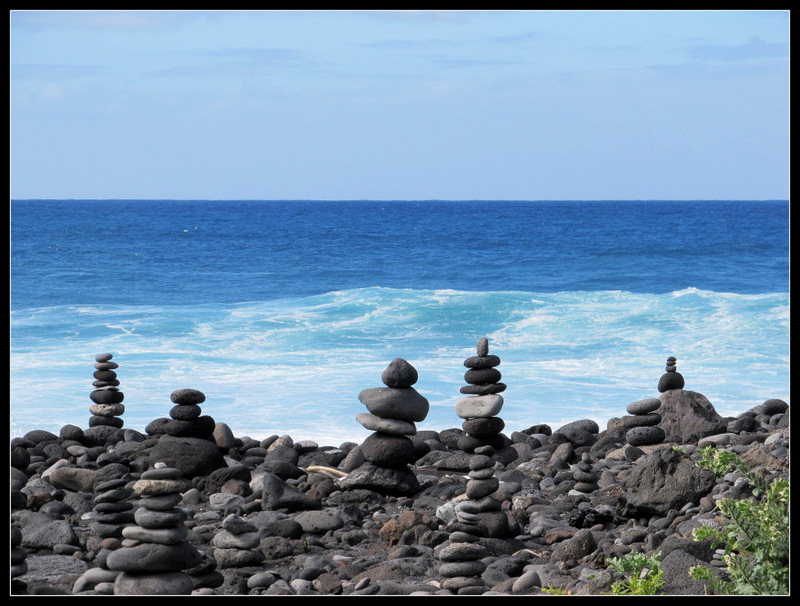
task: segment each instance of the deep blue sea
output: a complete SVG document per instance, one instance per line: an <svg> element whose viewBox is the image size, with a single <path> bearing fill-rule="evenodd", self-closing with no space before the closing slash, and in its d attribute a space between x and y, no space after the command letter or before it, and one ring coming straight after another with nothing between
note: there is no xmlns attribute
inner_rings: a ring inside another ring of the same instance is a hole
<svg viewBox="0 0 800 606"><path fill-rule="evenodd" d="M430 413L417 429L461 427L453 408L464 382L464 358L474 355L477 339L488 336L491 352L501 358L506 435L542 422L556 427L581 418L594 418L602 427L635 400L659 395L656 387L668 356L675 356L687 389L704 393L721 415L737 415L770 398L789 400L789 201L531 201L305 201L29 200L11 202L11 309L10 428L12 438L37 428L57 432L65 423L88 427L94 355L112 352L125 401L124 426L142 431L152 419L169 416L171 391L189 386L207 394L202 412L230 425L236 435L260 439L279 433L328 445L362 440L370 433L354 420L365 408L357 398L362 389L381 386L381 371L396 357L406 358L419 372L416 389L431 402Z"/></svg>

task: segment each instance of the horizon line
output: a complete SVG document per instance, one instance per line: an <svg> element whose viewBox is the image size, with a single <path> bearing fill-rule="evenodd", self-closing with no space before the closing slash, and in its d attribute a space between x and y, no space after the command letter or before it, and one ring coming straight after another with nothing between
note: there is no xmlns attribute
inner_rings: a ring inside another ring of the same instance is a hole
<svg viewBox="0 0 800 606"><path fill-rule="evenodd" d="M574 198L557 199L483 198L455 199L441 198L410 199L396 198L389 199L355 198L85 198L81 197L59 198L35 198L10 198L11 202L46 201L158 201L179 202L183 201L210 202L242 201L253 202L401 202L716 202L790 202L789 198L588 198L584 199Z"/></svg>

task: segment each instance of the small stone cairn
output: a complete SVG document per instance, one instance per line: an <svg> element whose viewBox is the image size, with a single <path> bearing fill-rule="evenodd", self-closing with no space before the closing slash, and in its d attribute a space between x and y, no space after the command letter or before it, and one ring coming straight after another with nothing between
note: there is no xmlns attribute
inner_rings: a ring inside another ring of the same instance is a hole
<svg viewBox="0 0 800 606"><path fill-rule="evenodd" d="M410 495L419 490L419 483L409 465L416 460L414 443L408 436L416 434L416 422L424 421L429 410L429 401L413 388L418 379L417 370L403 358L395 358L380 375L385 386L360 391L358 398L368 408L368 413L359 413L355 419L366 429L373 431L359 447L366 462L351 473L341 482L342 488L370 488L383 494Z"/></svg>
<svg viewBox="0 0 800 606"><path fill-rule="evenodd" d="M626 410L631 416L622 418L626 428L626 442L632 446L638 446L658 444L664 442L667 433L658 425L661 421L661 415L657 412L661 405L661 401L657 398L647 398L629 404ZM662 393L670 390L683 389L685 383L683 377L676 369L676 357L670 356L666 363L666 371L659 380L658 391Z"/></svg>
<svg viewBox="0 0 800 606"><path fill-rule="evenodd" d="M481 560L489 555L488 551L480 542L479 536L471 533L472 527L479 527L480 523L477 517L479 510L476 506L469 502L463 502L456 509L456 524L467 530L455 530L450 533L449 539L438 551L438 558L441 563L438 570L442 579L440 586L454 594L463 595L480 595L489 589L481 576L486 569L486 564Z"/></svg>
<svg viewBox="0 0 800 606"><path fill-rule="evenodd" d="M475 595L483 593L489 589L481 577L487 566L480 560L488 555L486 547L480 543L482 537L501 539L509 534L510 528L506 514L502 509L502 502L491 495L499 488L499 480L494 476L495 450L491 445L478 446L469 459L469 473L464 498L453 507L454 519L450 519L444 529L450 533L449 540L435 552L442 563L438 570L442 578L441 587L459 595Z"/></svg>
<svg viewBox="0 0 800 606"><path fill-rule="evenodd" d="M118 478L99 483L94 488L94 499L93 516L90 526L92 533L101 539L98 552L94 560L94 567L86 571L73 585L73 594L81 594L87 592L97 595L114 595L113 583L120 572L108 569L107 560L110 553L121 547L122 528L135 524L134 506L129 499L133 493L127 486L129 480Z"/></svg>
<svg viewBox="0 0 800 606"><path fill-rule="evenodd" d="M504 400L499 394L506 389L506 385L500 382L501 374L496 368L501 362L498 356L489 354L488 340L484 337L477 342L477 355L464 359L464 364L468 369L464 376L468 385L460 387L460 393L469 395L456 401L455 410L457 415L464 420L462 427L465 434L459 439L458 448L471 454L477 448L488 445L498 449L506 445L501 432L504 428L504 421L496 416L502 408Z"/></svg>
<svg viewBox="0 0 800 606"><path fill-rule="evenodd" d="M647 398L629 404L626 410L631 416L623 417L623 421L627 429L625 437L627 443L632 446L639 446L657 444L663 442L666 436L665 431L657 425L661 420L661 416L657 411L661 405L661 401L656 398Z"/></svg>
<svg viewBox="0 0 800 606"><path fill-rule="evenodd" d="M93 385L94 389L90 394L90 398L94 404L89 408L92 415L89 420L89 427L106 426L117 428L122 428L124 421L120 418L126 408L122 403L124 396L123 392L119 390L119 381L115 371L118 367L118 363L111 361L114 356L110 353L102 353L95 357L95 368Z"/></svg>
<svg viewBox="0 0 800 606"><path fill-rule="evenodd" d="M120 571L114 582L114 595L190 595L193 588L193 578L183 571L197 566L203 559L201 553L186 541L188 530L183 524L187 514L178 506L189 483L182 479L180 470L168 467L163 463L156 463L153 468L142 473L141 478L133 484L133 492L140 497L140 506L135 513L136 524L122 529L123 546L109 554L107 561L108 569Z"/></svg>
<svg viewBox="0 0 800 606"><path fill-rule="evenodd" d="M174 437L212 438L216 423L213 418L207 415L202 415L202 408L198 405L205 401L205 395L199 390L186 388L173 391L171 395L171 401L176 405L169 411L170 419L163 426L163 432Z"/></svg>
<svg viewBox="0 0 800 606"><path fill-rule="evenodd" d="M27 553L25 549L22 545L22 536L20 528L17 522L12 519L10 526L10 593L13 595L25 595L28 586L22 581L16 578L22 576L28 571L28 566L26 561Z"/></svg>
<svg viewBox="0 0 800 606"><path fill-rule="evenodd" d="M677 360L674 356L670 356L667 360L666 365L666 372L661 377L658 384L658 391L661 393L675 389L683 389L685 384L683 376L677 372L676 365Z"/></svg>
<svg viewBox="0 0 800 606"><path fill-rule="evenodd" d="M94 488L94 505L93 509L94 515L90 524L91 532L102 539L122 537L122 530L125 526L135 524L133 511L134 506L129 500L132 494L131 489L126 487L128 480L122 478L118 478L99 483Z"/></svg>
<svg viewBox="0 0 800 606"><path fill-rule="evenodd" d="M581 459L573 468L573 477L575 484L571 490L586 494L599 489L598 483L600 475L594 468L589 452L582 452Z"/></svg>
<svg viewBox="0 0 800 606"><path fill-rule="evenodd" d="M487 537L491 534L485 522L485 511L495 511L505 516L501 510L501 503L490 495L499 488L499 482L494 475L494 449L490 446L482 446L469 459L469 467L468 480L463 500L455 504L453 510L455 517L446 523L445 530L451 533L449 539L437 552L437 557L442 563L438 570L443 579L440 584L442 588L460 595L483 594L488 588L481 577L487 566L480 560L488 555L486 549L480 542L480 537Z"/></svg>
<svg viewBox="0 0 800 606"><path fill-rule="evenodd" d="M263 554L259 551L260 537L258 530L251 522L231 512L222 522L222 530L215 534L211 542L214 549L213 554L219 568L239 568L260 565L264 559Z"/></svg>

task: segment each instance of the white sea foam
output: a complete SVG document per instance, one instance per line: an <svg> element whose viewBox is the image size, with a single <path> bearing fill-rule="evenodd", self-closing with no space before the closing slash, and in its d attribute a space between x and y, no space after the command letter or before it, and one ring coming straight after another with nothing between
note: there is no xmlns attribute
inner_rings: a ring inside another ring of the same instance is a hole
<svg viewBox="0 0 800 606"><path fill-rule="evenodd" d="M259 438L284 433L329 444L362 440L368 433L353 418L364 409L357 396L362 389L381 386L380 373L395 356L407 359L420 373L416 387L431 403L430 415L417 427L438 430L461 425L452 408L464 381L463 359L475 354L476 340L487 335L507 386L502 416L508 433L543 422L556 426L580 418L592 418L601 423L624 414L627 404L638 399L657 396L656 386L668 356L675 355L688 388L705 394L723 416L741 413L771 397L789 401L789 293L742 295L687 289L661 295L608 291L578 291L557 293L434 291L381 288L364 288L284 300L218 305L130 306L70 306L17 310L11 313L11 436L35 429L57 431L67 422L87 427L94 356L105 351L113 353L125 399L125 426L142 431L150 420L168 415L171 391L190 386L206 393L204 413L230 425L236 434Z"/></svg>

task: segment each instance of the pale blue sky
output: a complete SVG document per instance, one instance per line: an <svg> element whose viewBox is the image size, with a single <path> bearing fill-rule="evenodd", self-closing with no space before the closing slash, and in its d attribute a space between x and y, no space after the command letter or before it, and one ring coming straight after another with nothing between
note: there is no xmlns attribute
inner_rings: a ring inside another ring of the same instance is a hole
<svg viewBox="0 0 800 606"><path fill-rule="evenodd" d="M411 11L167 12L131 11L12 11L10 24L11 198L335 199L787 199L789 194L789 11Z"/></svg>

